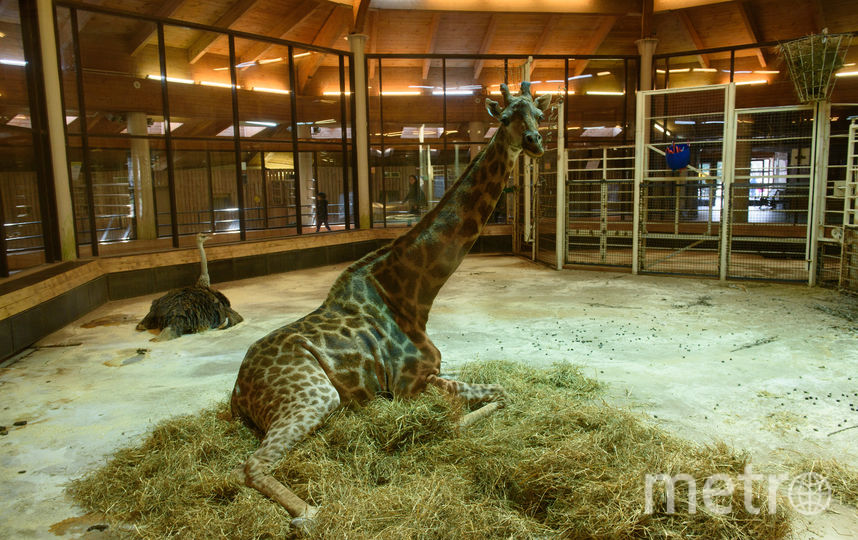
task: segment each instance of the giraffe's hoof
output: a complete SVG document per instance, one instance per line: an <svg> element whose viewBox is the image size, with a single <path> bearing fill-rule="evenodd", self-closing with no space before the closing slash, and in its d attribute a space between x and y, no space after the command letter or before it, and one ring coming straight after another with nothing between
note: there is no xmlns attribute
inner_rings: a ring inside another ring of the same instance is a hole
<svg viewBox="0 0 858 540"><path fill-rule="evenodd" d="M302 515L292 519L291 524L293 527L304 533L310 533L314 528L316 523L314 517L318 512L318 508L313 506L308 506L304 513Z"/></svg>

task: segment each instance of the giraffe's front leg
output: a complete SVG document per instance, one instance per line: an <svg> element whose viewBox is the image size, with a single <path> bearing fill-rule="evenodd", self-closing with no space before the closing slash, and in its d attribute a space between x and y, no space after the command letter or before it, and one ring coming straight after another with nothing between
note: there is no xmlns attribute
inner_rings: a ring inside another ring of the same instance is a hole
<svg viewBox="0 0 858 540"><path fill-rule="evenodd" d="M427 383L435 386L448 393L459 397L466 401L469 406L473 406L489 402L495 402L502 406L504 405L507 399L507 395L502 386L495 384L473 384L440 377L436 375L429 375L427 378Z"/></svg>

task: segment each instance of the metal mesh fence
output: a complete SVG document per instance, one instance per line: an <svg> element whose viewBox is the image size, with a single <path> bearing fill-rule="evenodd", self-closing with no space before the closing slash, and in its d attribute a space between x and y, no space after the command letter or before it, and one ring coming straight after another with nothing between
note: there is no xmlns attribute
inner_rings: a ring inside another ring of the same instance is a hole
<svg viewBox="0 0 858 540"><path fill-rule="evenodd" d="M535 197L534 236L536 243L536 259L552 266L556 264L557 233L556 228L557 210L557 189L556 170L552 165L556 164L557 149L547 150L537 162L538 168L535 184Z"/></svg>

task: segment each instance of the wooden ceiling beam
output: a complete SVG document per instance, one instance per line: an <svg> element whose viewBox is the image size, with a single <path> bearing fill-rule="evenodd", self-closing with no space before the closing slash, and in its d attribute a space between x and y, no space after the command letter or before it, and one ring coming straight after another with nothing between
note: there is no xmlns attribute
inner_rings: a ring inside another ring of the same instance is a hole
<svg viewBox="0 0 858 540"><path fill-rule="evenodd" d="M543 54L549 41L551 35L558 25L559 17L551 14L548 18L543 28L543 30L533 49L535 55ZM530 74L532 74L535 65L535 61L529 65Z"/></svg>
<svg viewBox="0 0 858 540"><path fill-rule="evenodd" d="M598 49L605 40L618 19L618 16L604 16L598 25L583 49L579 54L590 55L595 54ZM572 76L580 75L586 68L590 60L580 60L574 65Z"/></svg>
<svg viewBox="0 0 858 540"><path fill-rule="evenodd" d="M329 6L321 6L317 0L304 0L299 4L288 12L288 15L284 17L271 27L269 35L281 39L286 39L291 31L314 13L318 9L322 9ZM257 41L241 53L241 63L250 62L258 60L270 48L270 44L261 41Z"/></svg>
<svg viewBox="0 0 858 540"><path fill-rule="evenodd" d="M251 9L259 0L237 0L231 4L227 10L212 26L223 28L229 28L245 13ZM210 48L222 34L211 32L202 32L202 35L188 48L188 59L189 63L194 64L207 53Z"/></svg>
<svg viewBox="0 0 858 540"><path fill-rule="evenodd" d="M350 28L350 33L363 33L364 31L371 0L353 0L353 19Z"/></svg>
<svg viewBox="0 0 858 540"><path fill-rule="evenodd" d="M702 50L706 48L699 34L696 30L686 10L680 10L676 12L683 25L697 50ZM702 54L697 55L698 61L703 68L710 68L710 61L707 55Z"/></svg>
<svg viewBox="0 0 858 540"><path fill-rule="evenodd" d="M429 41L425 51L426 54L430 54L434 53L435 48L437 41L437 33L440 21L440 13L433 13L430 25ZM431 59L423 59L422 80L427 80L429 71L431 64Z"/></svg>
<svg viewBox="0 0 858 540"><path fill-rule="evenodd" d="M131 52L131 56L136 56L148 43L148 42L155 33L152 23L148 22L143 22L140 27L132 36L129 42L129 49ZM148 15L161 18L169 18L181 7L185 0L167 0L159 4L156 9L149 13Z"/></svg>
<svg viewBox="0 0 858 540"><path fill-rule="evenodd" d="M738 0L734 2L734 4L738 10L742 24L748 36L751 44L760 42L758 34L755 29L743 0ZM764 68L768 65L762 49L758 48L754 50L761 67Z"/></svg>
<svg viewBox="0 0 858 540"><path fill-rule="evenodd" d="M333 48L348 31L351 23L351 15L345 8L334 7L330 13L314 39L312 44L320 47ZM304 58L297 64L296 82L302 93L321 65L325 55L318 53L314 53Z"/></svg>
<svg viewBox="0 0 858 540"><path fill-rule="evenodd" d="M498 20L498 14L492 14L486 31L483 38L478 54L486 54L490 46L497 28ZM478 80L485 62L482 58L475 61L474 68L474 74L473 79Z"/></svg>

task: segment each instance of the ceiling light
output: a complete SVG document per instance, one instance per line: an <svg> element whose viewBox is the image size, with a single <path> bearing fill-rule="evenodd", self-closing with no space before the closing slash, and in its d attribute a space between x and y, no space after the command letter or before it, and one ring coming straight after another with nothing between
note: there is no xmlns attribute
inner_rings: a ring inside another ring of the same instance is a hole
<svg viewBox="0 0 858 540"><path fill-rule="evenodd" d="M693 71L696 72L717 72L717 69L713 68L693 68Z"/></svg>
<svg viewBox="0 0 858 540"><path fill-rule="evenodd" d="M690 68L678 68L674 69L670 69L669 72L670 73L682 73L689 72L690 70Z"/></svg>
<svg viewBox="0 0 858 540"><path fill-rule="evenodd" d="M269 127L275 127L279 124L274 122L254 121L246 121L243 123L254 125Z"/></svg>
<svg viewBox="0 0 858 540"><path fill-rule="evenodd" d="M667 72L663 69L656 69L656 73L661 74L663 74Z"/></svg>
<svg viewBox="0 0 858 540"><path fill-rule="evenodd" d="M748 70L738 70L733 72L736 74L749 74L753 72L749 70Z"/></svg>
<svg viewBox="0 0 858 540"><path fill-rule="evenodd" d="M749 85L766 84L769 82L768 81L764 79L760 80L754 80L737 82L735 83L737 86L744 85Z"/></svg>
<svg viewBox="0 0 858 540"><path fill-rule="evenodd" d="M858 76L858 71L848 71L844 72L840 72L835 74L835 76L839 77L843 77Z"/></svg>
<svg viewBox="0 0 858 540"><path fill-rule="evenodd" d="M257 63L261 65L278 62L282 61L283 60L282 56L277 58L269 59L258 60Z"/></svg>
<svg viewBox="0 0 858 540"><path fill-rule="evenodd" d="M338 122L334 119L326 119L324 120L319 120L314 123L316 124L330 124Z"/></svg>
<svg viewBox="0 0 858 540"><path fill-rule="evenodd" d="M756 70L752 73L759 74L778 74L781 72L778 70Z"/></svg>
<svg viewBox="0 0 858 540"><path fill-rule="evenodd" d="M382 91L381 94L383 96L417 96L422 93L418 91Z"/></svg>
<svg viewBox="0 0 858 540"><path fill-rule="evenodd" d="M308 56L312 53L310 52L304 52L306 53L295 54L294 53L293 58L299 58Z"/></svg>
<svg viewBox="0 0 858 540"><path fill-rule="evenodd" d="M338 96L342 94L338 91L327 91L323 92L324 97L325 96ZM347 91L346 90L345 95L351 95L351 91Z"/></svg>
<svg viewBox="0 0 858 540"><path fill-rule="evenodd" d="M567 80L574 80L579 79L588 78L592 77L592 74L582 74L584 75L579 75L567 78L569 79Z"/></svg>
<svg viewBox="0 0 858 540"><path fill-rule="evenodd" d="M172 77L168 77L165 79L169 82L179 83L186 84L194 84L194 81L189 79L185 79ZM162 80L162 76L160 75L149 74L147 77L149 79L158 80Z"/></svg>
<svg viewBox="0 0 858 540"><path fill-rule="evenodd" d="M473 90L451 90L449 89L445 91L443 90L433 90L432 95L438 96L441 95L473 95ZM382 92L383 95L388 95L384 92Z"/></svg>
<svg viewBox="0 0 858 540"><path fill-rule="evenodd" d="M545 94L549 94L556 95L561 94L561 95L565 92L562 90L538 90L534 93L538 95ZM568 90L566 93L569 95L571 95L575 94L575 90Z"/></svg>
<svg viewBox="0 0 858 540"><path fill-rule="evenodd" d="M437 87L433 86L415 85L409 85L408 88L412 88L429 89L434 89Z"/></svg>
<svg viewBox="0 0 858 540"><path fill-rule="evenodd" d="M288 90L279 89L260 87L252 87L251 90L255 91L271 93L284 94L288 94L291 92Z"/></svg>
<svg viewBox="0 0 858 540"><path fill-rule="evenodd" d="M682 125L696 125L696 121L692 120L675 120L675 124Z"/></svg>
<svg viewBox="0 0 858 540"><path fill-rule="evenodd" d="M618 96L623 95L626 93L622 91L587 91L586 94L589 95L609 95Z"/></svg>
<svg viewBox="0 0 858 540"><path fill-rule="evenodd" d="M17 66L24 66L28 63L27 62L23 60L10 59L6 58L2 58L1 60L0 58L0 64L10 65Z"/></svg>
<svg viewBox="0 0 858 540"><path fill-rule="evenodd" d="M199 85L208 86L226 88L232 88L233 85L228 83L224 83L208 81L200 81ZM241 86L237 86L237 88L241 88Z"/></svg>
<svg viewBox="0 0 858 540"><path fill-rule="evenodd" d="M602 76L611 75L611 72L609 71L601 71L603 72L599 72L595 75L599 76Z"/></svg>

